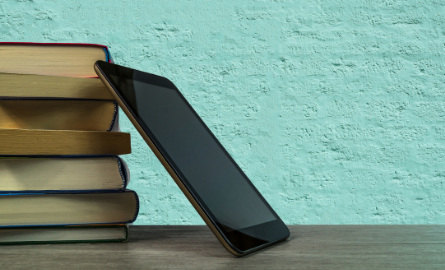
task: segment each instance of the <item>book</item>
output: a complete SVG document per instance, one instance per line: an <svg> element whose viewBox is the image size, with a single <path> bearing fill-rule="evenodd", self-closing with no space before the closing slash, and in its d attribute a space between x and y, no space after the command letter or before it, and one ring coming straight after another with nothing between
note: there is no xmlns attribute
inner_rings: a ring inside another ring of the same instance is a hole
<svg viewBox="0 0 445 270"><path fill-rule="evenodd" d="M2 42L0 45L0 72L33 74L78 77L97 77L93 65L98 60L102 60L108 62L112 62L107 46L94 44L68 43L38 43Z"/></svg>
<svg viewBox="0 0 445 270"><path fill-rule="evenodd" d="M114 99L110 92L98 78L65 77L61 76L55 76L28 74L4 73L0 73L0 97L17 97L36 98L65 98L88 99L112 100Z"/></svg>
<svg viewBox="0 0 445 270"><path fill-rule="evenodd" d="M125 223L132 223L137 216L139 209L139 202L136 192L129 190L121 192L74 193L21 193L17 194L11 193L0 195L0 227L38 226L59 225L77 225L100 224Z"/></svg>
<svg viewBox="0 0 445 270"><path fill-rule="evenodd" d="M14 99L12 100L0 100L0 128L7 129L39 129L62 130L102 131L111 131L116 122L118 111L118 104L114 101L88 100L70 100L66 99L62 100L34 100Z"/></svg>
<svg viewBox="0 0 445 270"><path fill-rule="evenodd" d="M128 239L128 226L124 224L120 224L116 225L108 225L102 226L98 225L82 226L48 226L26 227L6 227L0 228L0 245L23 244L43 244L66 243L102 242L126 242Z"/></svg>
<svg viewBox="0 0 445 270"><path fill-rule="evenodd" d="M130 134L121 132L78 131L76 130L48 130L26 129L0 129L0 156L9 156L22 155L26 156L45 155L118 155L131 153Z"/></svg>
<svg viewBox="0 0 445 270"><path fill-rule="evenodd" d="M0 193L11 192L24 192L43 191L48 192L77 191L108 190L121 190L125 189L129 181L129 172L127 166L123 160L117 156L105 156L103 157L75 157L71 158L57 157L44 158L40 157L0 157Z"/></svg>
<svg viewBox="0 0 445 270"><path fill-rule="evenodd" d="M130 134L119 132L118 109L113 97L94 72L94 63L98 60L112 62L108 48L101 45L87 44L23 43L0 42L0 229L0 244L62 243L67 242L122 242L128 239L128 224L136 219L139 209L139 200L136 192L126 189L129 179L129 172L125 162L116 155L131 153Z"/></svg>

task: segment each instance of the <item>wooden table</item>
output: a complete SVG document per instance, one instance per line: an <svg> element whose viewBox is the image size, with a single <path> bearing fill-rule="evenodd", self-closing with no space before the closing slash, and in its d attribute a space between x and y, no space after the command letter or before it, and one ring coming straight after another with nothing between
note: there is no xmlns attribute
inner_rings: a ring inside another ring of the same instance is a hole
<svg viewBox="0 0 445 270"><path fill-rule="evenodd" d="M445 225L297 225L290 226L291 236L288 240L278 245L241 258L234 257L225 250L206 226L131 226L130 231L130 241L126 243L62 244L0 246L0 270L17 269L117 269L121 270L132 269L299 269L440 269L445 269Z"/></svg>

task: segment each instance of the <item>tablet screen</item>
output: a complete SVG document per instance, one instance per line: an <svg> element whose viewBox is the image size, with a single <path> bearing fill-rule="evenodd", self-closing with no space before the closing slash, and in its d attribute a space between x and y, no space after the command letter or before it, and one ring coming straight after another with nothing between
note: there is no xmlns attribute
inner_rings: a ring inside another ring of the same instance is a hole
<svg viewBox="0 0 445 270"><path fill-rule="evenodd" d="M265 243L274 240L281 235L277 230L277 222L285 226L250 181L174 85L166 79L158 76L133 70L127 70L123 73L115 72L106 75L113 87L156 147L203 209L225 234L229 238L242 234L256 239Z"/></svg>

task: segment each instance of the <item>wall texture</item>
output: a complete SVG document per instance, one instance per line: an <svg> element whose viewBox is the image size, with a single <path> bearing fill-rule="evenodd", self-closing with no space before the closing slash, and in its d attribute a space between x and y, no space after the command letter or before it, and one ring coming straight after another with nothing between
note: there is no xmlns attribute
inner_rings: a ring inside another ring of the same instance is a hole
<svg viewBox="0 0 445 270"><path fill-rule="evenodd" d="M106 1L0 0L0 41L75 42L101 43L109 46L116 63L168 77L174 82L285 222L291 224L390 224L445 223L445 2L441 0L340 0L186 1L110 0ZM133 153L124 157L131 169L132 181L130 187L140 194L142 208L136 224L204 224L127 119L122 117L122 130L131 132Z"/></svg>

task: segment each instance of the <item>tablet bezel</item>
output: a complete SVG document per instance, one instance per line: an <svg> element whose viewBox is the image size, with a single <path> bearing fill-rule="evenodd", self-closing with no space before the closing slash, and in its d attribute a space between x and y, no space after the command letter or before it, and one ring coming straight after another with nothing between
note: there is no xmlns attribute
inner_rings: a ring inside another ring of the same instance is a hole
<svg viewBox="0 0 445 270"><path fill-rule="evenodd" d="M286 226L255 187L207 126L173 83L166 78L149 73L143 72L98 60L95 65L95 70L99 77L105 84L141 135L173 178L183 192L207 224L218 239L228 251L237 256L241 256L284 240L289 237L289 231ZM116 84L110 79L110 75L132 80L134 80L134 72L138 72L138 81L175 90L212 137L222 150L234 164L248 182L254 191L270 211L275 216L276 220L260 224L239 230L228 230L218 222L215 216L208 208L194 189L190 183L175 166L174 162L153 135L150 129L139 115L132 108L130 103ZM255 233L262 232L267 241L249 236L249 232Z"/></svg>

